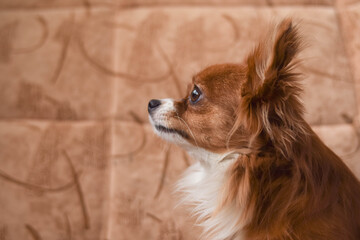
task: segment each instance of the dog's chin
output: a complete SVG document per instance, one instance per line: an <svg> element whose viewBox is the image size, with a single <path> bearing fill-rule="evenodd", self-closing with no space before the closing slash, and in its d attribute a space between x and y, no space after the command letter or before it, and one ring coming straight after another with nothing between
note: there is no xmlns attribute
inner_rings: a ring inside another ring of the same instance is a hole
<svg viewBox="0 0 360 240"><path fill-rule="evenodd" d="M169 142L180 145L185 145L189 143L185 140L189 138L189 135L185 132L181 130L173 128L168 127L163 123L158 123L153 119L150 117L149 117L153 129L156 134L163 139Z"/></svg>
<svg viewBox="0 0 360 240"><path fill-rule="evenodd" d="M180 145L188 144L187 143L186 139L188 138L188 135L184 132L180 130L175 129L166 127L162 125L153 125L154 132L160 137L165 140L172 143Z"/></svg>

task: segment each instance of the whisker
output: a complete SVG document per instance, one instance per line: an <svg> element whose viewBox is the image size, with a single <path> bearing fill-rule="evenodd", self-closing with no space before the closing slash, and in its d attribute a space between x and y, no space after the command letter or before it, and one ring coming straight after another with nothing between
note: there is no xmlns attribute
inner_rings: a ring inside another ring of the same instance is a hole
<svg viewBox="0 0 360 240"><path fill-rule="evenodd" d="M178 119L181 120L183 124L187 127L194 140L197 147L199 148L198 144L192 131L188 125L185 121L186 120L182 119L179 115L178 117L178 112L177 114L176 112L177 116L174 116Z"/></svg>

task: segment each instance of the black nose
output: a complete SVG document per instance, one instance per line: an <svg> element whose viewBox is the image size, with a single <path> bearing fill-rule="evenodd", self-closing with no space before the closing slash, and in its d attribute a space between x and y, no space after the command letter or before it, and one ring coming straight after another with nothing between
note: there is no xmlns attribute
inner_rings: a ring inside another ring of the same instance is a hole
<svg viewBox="0 0 360 240"><path fill-rule="evenodd" d="M161 104L160 100L154 99L153 99L149 101L148 108L148 112L150 113L154 110L159 106L161 105Z"/></svg>

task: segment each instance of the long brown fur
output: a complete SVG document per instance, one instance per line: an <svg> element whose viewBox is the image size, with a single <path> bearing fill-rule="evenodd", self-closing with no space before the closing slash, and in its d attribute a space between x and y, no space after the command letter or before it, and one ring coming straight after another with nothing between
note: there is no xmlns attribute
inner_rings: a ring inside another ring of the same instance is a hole
<svg viewBox="0 0 360 240"><path fill-rule="evenodd" d="M273 47L273 52L264 57L266 44L260 44L247 59L247 78L241 89L241 101L236 113L237 118L233 129L244 127L251 140L248 147L252 150L252 154L240 158L228 172L228 179L223 196L222 206L231 202L239 202L239 210L246 201L245 213L246 219L245 233L246 239L284 240L289 239L360 240L360 183L338 156L325 146L304 120L303 115L303 106L299 99L301 92L301 87L298 81L298 74L293 73L293 59L300 49L301 45L297 28L293 26L291 20L287 19L281 23ZM246 199L242 199L244 190L246 194ZM245 191L243 186L248 187Z"/></svg>

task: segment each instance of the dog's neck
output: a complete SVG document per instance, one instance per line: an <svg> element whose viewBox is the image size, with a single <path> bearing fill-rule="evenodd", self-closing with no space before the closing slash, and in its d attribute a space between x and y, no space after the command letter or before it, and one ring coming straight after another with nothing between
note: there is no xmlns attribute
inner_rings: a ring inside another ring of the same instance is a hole
<svg viewBox="0 0 360 240"><path fill-rule="evenodd" d="M223 159L224 155L225 154L222 154L211 152L202 148L195 147L197 148L190 148L186 149L188 153L190 156L191 157L197 161L205 168L212 168L219 163Z"/></svg>
<svg viewBox="0 0 360 240"><path fill-rule="evenodd" d="M218 153L212 152L202 148L196 147L187 147L185 149L190 156L192 158L200 163L202 167L207 168L207 169L215 167L222 163L237 159L240 155L245 154L249 154L249 150L247 149L241 149L234 151L235 150L230 150L226 152L222 153Z"/></svg>
<svg viewBox="0 0 360 240"><path fill-rule="evenodd" d="M235 226L239 217L239 212L235 211L232 211L232 206L229 206L217 212L216 216L214 216L219 203L222 190L224 186L225 176L231 164L239 158L240 153L236 152L228 152L224 154L214 153L201 148L186 148L188 154L197 162L187 170L182 179L180 179L177 186L177 190L183 193L182 198L182 202L193 206L193 213L197 218L199 225L203 226L206 233L212 235L214 234L213 230L218 229L219 230L212 239L230 239L235 232L236 227Z"/></svg>

